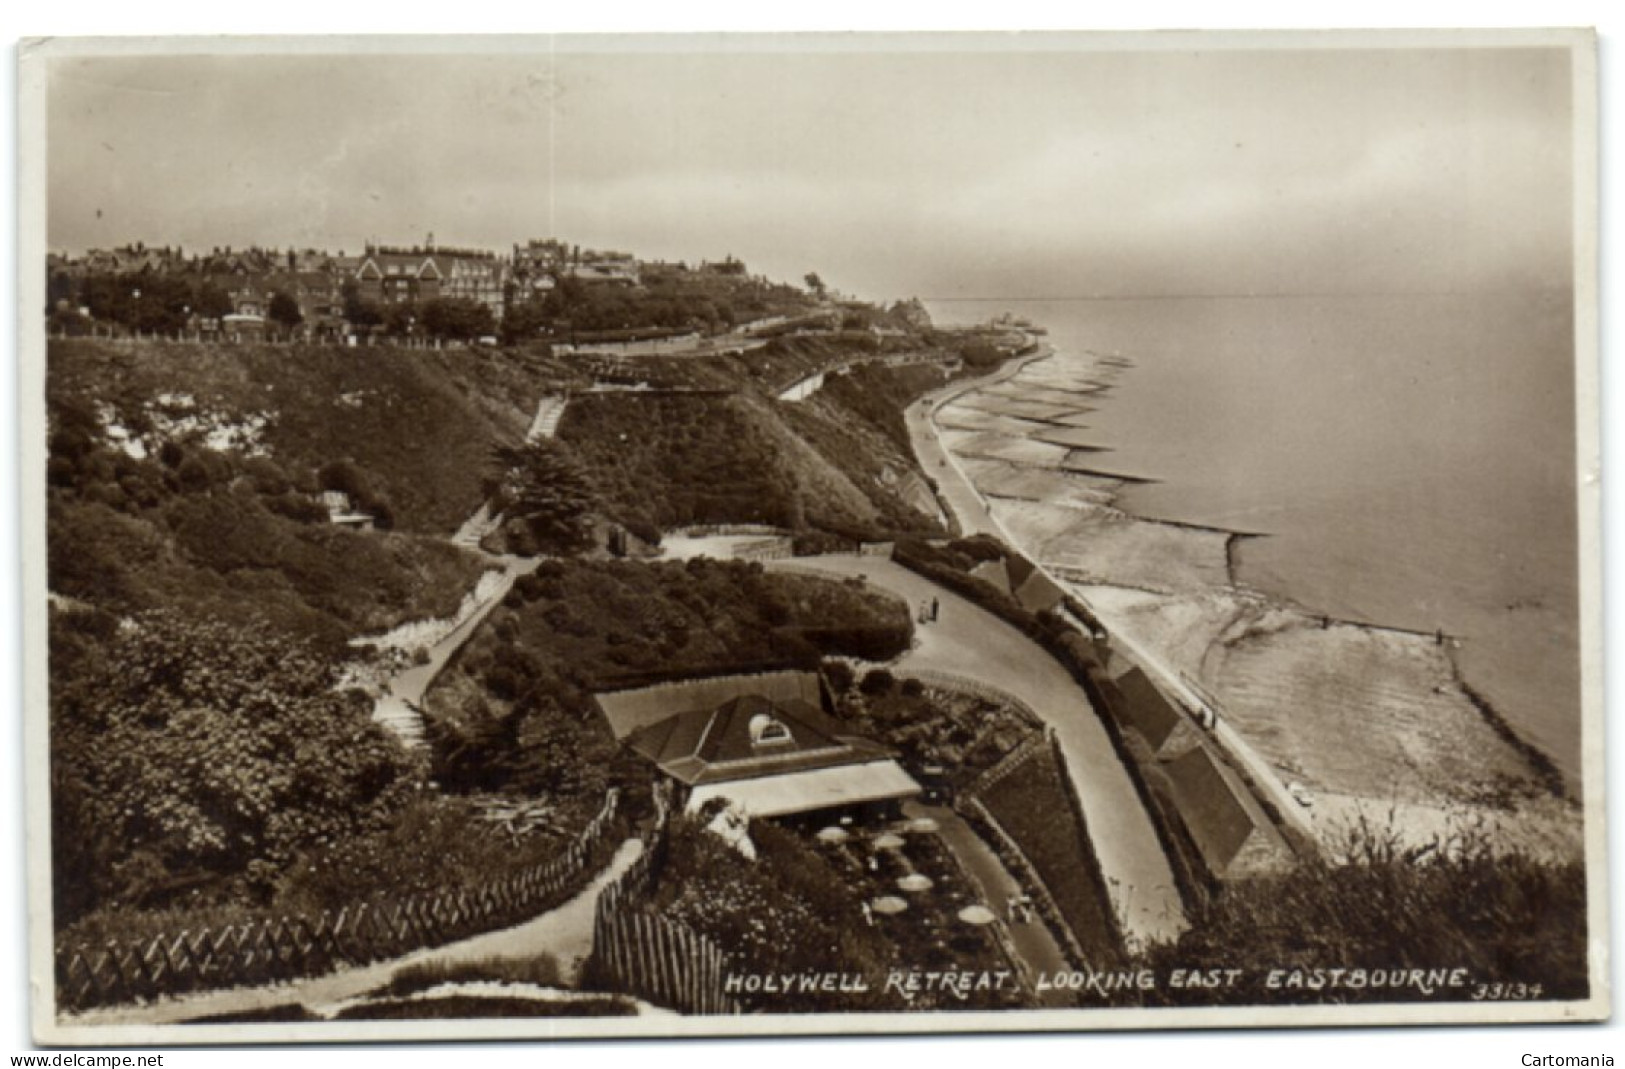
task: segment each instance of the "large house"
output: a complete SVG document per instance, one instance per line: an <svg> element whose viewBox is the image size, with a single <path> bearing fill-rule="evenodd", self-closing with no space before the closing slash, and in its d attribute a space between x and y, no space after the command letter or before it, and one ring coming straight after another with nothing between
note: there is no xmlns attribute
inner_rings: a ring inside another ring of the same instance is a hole
<svg viewBox="0 0 1625 1069"><path fill-rule="evenodd" d="M509 276L508 265L494 253L487 251L436 248L431 240L429 248L430 254L440 273L440 297L469 300L485 305L497 321L502 317Z"/></svg>
<svg viewBox="0 0 1625 1069"><path fill-rule="evenodd" d="M361 300L382 305L426 302L440 297L443 275L433 256L421 250L403 250L368 247L355 274Z"/></svg>
<svg viewBox="0 0 1625 1069"><path fill-rule="evenodd" d="M714 799L725 799L752 817L777 818L839 810L888 810L922 790L885 747L855 734L824 710L824 693L816 671L783 671L670 683L597 695L598 704L615 736L687 791L686 808L695 812Z"/></svg>
<svg viewBox="0 0 1625 1069"><path fill-rule="evenodd" d="M403 249L369 246L355 271L360 296L363 300L379 304L423 303L441 298L471 300L485 305L498 320L502 315L508 278L507 266L495 253L473 250L436 248L431 238L426 248Z"/></svg>
<svg viewBox="0 0 1625 1069"><path fill-rule="evenodd" d="M586 285L598 284L634 288L640 285L640 265L632 254L616 251L585 250L554 239L533 239L525 244L513 246L513 274L516 300L539 299L555 286L558 279L568 278Z"/></svg>

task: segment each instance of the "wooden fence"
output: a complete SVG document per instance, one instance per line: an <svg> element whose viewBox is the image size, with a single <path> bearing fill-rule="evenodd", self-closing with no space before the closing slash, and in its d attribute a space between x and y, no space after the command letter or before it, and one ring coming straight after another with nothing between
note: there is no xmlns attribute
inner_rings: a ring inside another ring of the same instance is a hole
<svg viewBox="0 0 1625 1069"><path fill-rule="evenodd" d="M663 865L668 808L663 797L657 796L658 818L645 853L599 896L596 906L593 948L587 969L593 983L690 1014L716 1015L741 1013L740 1005L724 992L728 968L726 956L714 942L680 922L656 913L646 905Z"/></svg>
<svg viewBox="0 0 1625 1069"><path fill-rule="evenodd" d="M755 524L694 524L672 528L665 534L694 538L718 536L787 536L791 533L788 529L771 525Z"/></svg>
<svg viewBox="0 0 1625 1069"><path fill-rule="evenodd" d="M549 860L470 887L419 894L392 901L380 899L314 915L298 912L252 920L220 929L191 929L97 947L58 944L55 952L59 1009L74 1010L196 991L259 984L323 974L334 969L386 959L516 923L556 904L593 860L618 811L618 791L612 787L600 810L565 852Z"/></svg>
<svg viewBox="0 0 1625 1069"><path fill-rule="evenodd" d="M793 541L788 537L769 537L736 544L732 549L732 558L742 560L755 560L759 561L788 559L794 556Z"/></svg>

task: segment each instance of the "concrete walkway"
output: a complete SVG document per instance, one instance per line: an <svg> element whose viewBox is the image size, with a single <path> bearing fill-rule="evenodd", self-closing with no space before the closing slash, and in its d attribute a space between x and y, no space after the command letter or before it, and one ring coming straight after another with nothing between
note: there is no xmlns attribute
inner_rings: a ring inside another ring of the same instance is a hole
<svg viewBox="0 0 1625 1069"><path fill-rule="evenodd" d="M133 1024L169 1024L228 1014L236 1015L296 1003L314 1010L356 999L386 984L397 971L410 965L467 963L494 958L529 958L546 952L557 959L568 982L574 982L583 959L591 948L597 896L641 855L643 844L639 838L623 842L607 866L576 896L555 908L519 925L373 964L341 970L323 976L262 987L229 989L165 999L151 1005L110 1007L63 1018L63 1026L99 1026Z"/></svg>
<svg viewBox="0 0 1625 1069"><path fill-rule="evenodd" d="M992 514L987 503L960 466L956 457L943 445L935 419L938 409L969 392L987 387L1013 377L1029 364L1053 355L1051 347L1043 344L1035 353L1011 360L992 373L977 379L952 383L928 394L905 409L904 416L916 457L922 470L937 482L939 495L952 516L961 535L993 534L1013 546L1018 545Z"/></svg>
<svg viewBox="0 0 1625 1069"><path fill-rule="evenodd" d="M451 658L474 633L482 622L503 599L520 576L533 572L540 563L540 558L505 557L503 573L490 597L429 649L427 661L402 670L391 677L374 706L372 718L387 727L410 748L424 744L421 704L427 691Z"/></svg>
<svg viewBox="0 0 1625 1069"><path fill-rule="evenodd" d="M800 558L766 565L771 569L861 577L917 606L935 597L939 604L939 620L917 627L916 645L899 659L898 667L947 672L980 681L1008 692L1033 708L1056 732L1125 936L1131 942L1173 938L1186 927L1180 896L1151 821L1098 716L1073 678L1050 654L1012 626L956 594L884 558L845 556Z"/></svg>
<svg viewBox="0 0 1625 1069"><path fill-rule="evenodd" d="M1010 900L1023 894L1023 889L984 840L952 809L910 802L904 804L904 814L910 818L928 817L937 822L940 836L959 861L977 888L979 896L1001 919L1016 951L1028 967L1028 975L1035 978L1067 971L1070 967L1062 949L1044 922L1036 918L1027 922L1018 922L1002 916ZM1039 998L1040 1006L1064 1006L1070 1004L1061 991L1052 989Z"/></svg>

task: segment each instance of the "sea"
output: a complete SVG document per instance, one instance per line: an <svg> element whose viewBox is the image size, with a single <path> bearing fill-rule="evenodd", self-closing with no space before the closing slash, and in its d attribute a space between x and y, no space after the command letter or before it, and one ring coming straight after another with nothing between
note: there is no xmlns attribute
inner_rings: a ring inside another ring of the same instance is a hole
<svg viewBox="0 0 1625 1069"><path fill-rule="evenodd" d="M1241 542L1238 583L1318 614L1457 637L1464 678L1527 740L1547 752L1574 783L1580 762L1580 685L1573 301L1567 292L926 302L936 321L964 325L1007 312L1045 328L1056 355L1086 381L1102 356L1124 362L1089 418L1093 466L1150 480L1128 485L1115 504L1134 515L1265 535Z"/></svg>

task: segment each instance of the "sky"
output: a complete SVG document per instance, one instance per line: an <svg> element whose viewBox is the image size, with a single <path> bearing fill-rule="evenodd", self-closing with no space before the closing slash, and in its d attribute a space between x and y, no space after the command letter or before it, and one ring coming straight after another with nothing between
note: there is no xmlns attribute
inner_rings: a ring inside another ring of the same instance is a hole
<svg viewBox="0 0 1625 1069"><path fill-rule="evenodd" d="M74 251L137 240L197 248L258 244L356 250L368 239L506 248L539 236L688 261L735 256L772 277L797 281L814 269L833 287L871 299L1444 291L1567 287L1571 268L1571 75L1566 51L1528 48L1098 50L1085 40L1008 35L883 41L685 38L682 42L536 38L506 53L61 57L51 63L47 110L49 247Z"/></svg>

